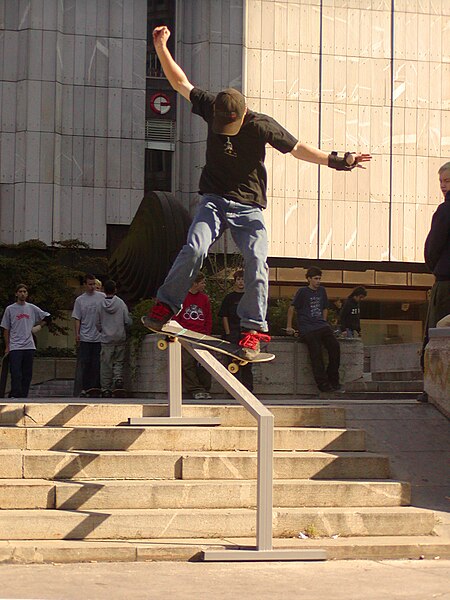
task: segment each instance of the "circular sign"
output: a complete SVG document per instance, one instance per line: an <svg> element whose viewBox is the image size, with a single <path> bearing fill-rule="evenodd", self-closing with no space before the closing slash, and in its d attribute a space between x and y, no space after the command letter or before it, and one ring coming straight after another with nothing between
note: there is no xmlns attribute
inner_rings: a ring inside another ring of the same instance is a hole
<svg viewBox="0 0 450 600"><path fill-rule="evenodd" d="M150 102L150 106L153 111L158 114L163 115L167 113L171 110L171 106L169 97L162 92L158 92L151 97Z"/></svg>

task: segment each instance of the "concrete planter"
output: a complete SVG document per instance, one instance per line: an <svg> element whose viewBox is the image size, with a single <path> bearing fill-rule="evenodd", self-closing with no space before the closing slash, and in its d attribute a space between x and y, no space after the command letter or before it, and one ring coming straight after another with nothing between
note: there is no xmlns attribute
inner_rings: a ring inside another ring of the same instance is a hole
<svg viewBox="0 0 450 600"><path fill-rule="evenodd" d="M76 363L76 358L53 358L39 357L34 359L33 366L33 372L32 385L55 379L74 379Z"/></svg>
<svg viewBox="0 0 450 600"><path fill-rule="evenodd" d="M404 344L393 344L374 346L370 346L371 373L395 371L420 371L420 354L422 345L419 343L408 343Z"/></svg>
<svg viewBox="0 0 450 600"><path fill-rule="evenodd" d="M307 347L294 338L282 337L274 337L270 344L270 351L276 355L276 359L272 362L253 365L255 395L267 394L291 397L305 395L315 395L319 393L313 377ZM136 375L130 385L135 396L142 397L161 397L166 395L167 391L166 379L167 367L167 353L156 348L157 336L147 335L143 341L134 371ZM341 340L341 382L346 383L362 380L363 374L364 348L361 340ZM211 392L220 396L224 394L223 388L214 381Z"/></svg>
<svg viewBox="0 0 450 600"><path fill-rule="evenodd" d="M435 405L440 411L448 417L450 417L450 328L433 328L429 330L429 341L426 347L425 354L424 389L428 393L429 401Z"/></svg>

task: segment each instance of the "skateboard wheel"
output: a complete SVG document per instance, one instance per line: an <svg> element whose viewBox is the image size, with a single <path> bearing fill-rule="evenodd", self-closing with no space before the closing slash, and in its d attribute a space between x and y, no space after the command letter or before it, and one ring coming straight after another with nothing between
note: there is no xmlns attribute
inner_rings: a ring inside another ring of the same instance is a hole
<svg viewBox="0 0 450 600"><path fill-rule="evenodd" d="M229 372L233 374L237 373L239 369L239 365L233 362L229 364L228 367Z"/></svg>
<svg viewBox="0 0 450 600"><path fill-rule="evenodd" d="M159 350L166 350L168 346L168 342L166 340L162 339L161 339L157 341L157 346Z"/></svg>
<svg viewBox="0 0 450 600"><path fill-rule="evenodd" d="M248 361L240 361L239 365L242 366L244 366L248 364Z"/></svg>

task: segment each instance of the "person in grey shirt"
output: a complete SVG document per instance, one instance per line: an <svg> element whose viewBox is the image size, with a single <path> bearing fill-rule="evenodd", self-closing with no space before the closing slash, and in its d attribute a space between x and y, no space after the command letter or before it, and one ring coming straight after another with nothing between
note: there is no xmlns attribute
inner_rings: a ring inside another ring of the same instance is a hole
<svg viewBox="0 0 450 600"><path fill-rule="evenodd" d="M97 329L100 333L101 348L100 363L100 378L103 397L111 397L113 389L124 389L124 373L126 330L132 322L128 309L124 301L116 295L116 284L112 279L104 283L105 297L98 306L96 323Z"/></svg>
<svg viewBox="0 0 450 600"><path fill-rule="evenodd" d="M96 322L97 308L106 295L102 292L96 291L95 286L95 276L88 273L85 277L85 292L76 298L73 309L72 316L74 320L76 342L78 346L77 360L81 371L81 391L80 396L84 397L87 391L93 388L100 388L100 353L101 349L100 334L96 327Z"/></svg>
<svg viewBox="0 0 450 600"><path fill-rule="evenodd" d="M5 345L5 356L9 354L11 382L10 398L27 398L32 378L34 356L36 348L33 335L42 324L50 322L50 313L44 311L37 306L26 301L28 297L28 287L24 284L19 284L15 289L16 302L6 308L0 324L4 331Z"/></svg>

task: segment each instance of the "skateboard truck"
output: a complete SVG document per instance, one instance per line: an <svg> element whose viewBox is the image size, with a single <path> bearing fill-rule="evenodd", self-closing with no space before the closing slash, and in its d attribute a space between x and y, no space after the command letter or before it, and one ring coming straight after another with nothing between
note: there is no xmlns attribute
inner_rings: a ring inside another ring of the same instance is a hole
<svg viewBox="0 0 450 600"><path fill-rule="evenodd" d="M235 374L238 372L240 367L247 365L250 362L244 359L238 361L237 359L233 359L228 365L228 369L230 373ZM169 344L179 339L176 337L171 336L167 336L164 338L158 339L157 344L157 348L162 351L167 350Z"/></svg>

